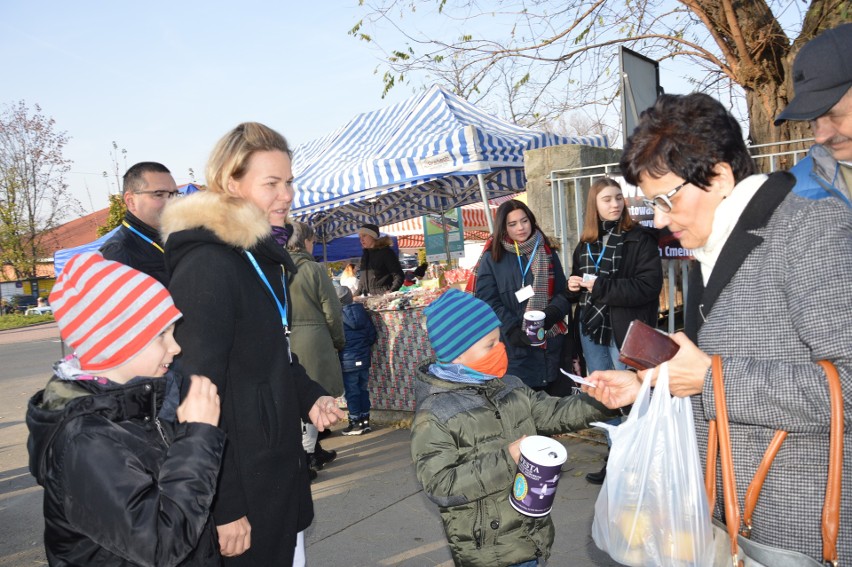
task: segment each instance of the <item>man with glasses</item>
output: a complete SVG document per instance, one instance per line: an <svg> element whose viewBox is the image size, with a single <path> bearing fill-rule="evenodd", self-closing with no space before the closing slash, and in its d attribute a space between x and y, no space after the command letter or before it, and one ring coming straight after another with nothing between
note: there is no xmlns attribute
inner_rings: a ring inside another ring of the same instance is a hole
<svg viewBox="0 0 852 567"><path fill-rule="evenodd" d="M126 172L123 178L122 194L127 210L120 229L100 248L100 252L106 259L120 262L149 275L161 282L164 286L168 286L168 276L164 261L162 244L159 233L161 213L166 203L179 194L175 181L166 167L156 162L142 162L134 165Z"/></svg>
<svg viewBox="0 0 852 567"><path fill-rule="evenodd" d="M793 83L796 96L774 122L776 126L787 120L803 120L809 122L817 143L811 149L807 157L799 162L791 171L798 181L793 191L807 198L818 199L830 196L838 197L848 206L852 206L852 94L852 23L848 23L826 31L805 44L797 54L793 67Z"/></svg>

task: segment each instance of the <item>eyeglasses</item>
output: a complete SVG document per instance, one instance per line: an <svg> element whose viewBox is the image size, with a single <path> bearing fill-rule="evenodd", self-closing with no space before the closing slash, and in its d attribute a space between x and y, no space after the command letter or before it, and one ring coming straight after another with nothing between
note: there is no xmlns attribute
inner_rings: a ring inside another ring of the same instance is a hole
<svg viewBox="0 0 852 567"><path fill-rule="evenodd" d="M173 197L179 196L180 192L177 190L172 191L166 190L154 190L152 191L134 191L134 194L144 194L151 195L155 199L159 200L166 199L170 199Z"/></svg>
<svg viewBox="0 0 852 567"><path fill-rule="evenodd" d="M687 181L684 182L665 194L656 195L653 199L643 199L643 203L650 208L656 208L664 213L668 213L672 210L673 205L670 199L679 191L690 183Z"/></svg>

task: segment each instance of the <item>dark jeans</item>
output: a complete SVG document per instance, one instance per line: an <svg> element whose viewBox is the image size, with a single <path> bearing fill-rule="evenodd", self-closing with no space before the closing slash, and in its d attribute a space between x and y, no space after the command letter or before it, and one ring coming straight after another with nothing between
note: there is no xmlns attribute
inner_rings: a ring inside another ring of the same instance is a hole
<svg viewBox="0 0 852 567"><path fill-rule="evenodd" d="M368 387L369 373L369 368L361 368L361 369L343 372L343 381L349 416L358 419L368 416L370 412L370 403Z"/></svg>

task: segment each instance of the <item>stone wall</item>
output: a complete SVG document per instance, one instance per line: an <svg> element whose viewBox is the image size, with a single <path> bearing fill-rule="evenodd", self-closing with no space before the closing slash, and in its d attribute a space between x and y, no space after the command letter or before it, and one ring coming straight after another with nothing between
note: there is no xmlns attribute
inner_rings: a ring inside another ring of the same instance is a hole
<svg viewBox="0 0 852 567"><path fill-rule="evenodd" d="M611 149L580 145L559 145L536 150L529 150L524 153L525 174L527 179L527 202L542 230L550 237L558 236L559 232L554 226L553 193L556 189L556 182L551 187L551 173L560 169L560 177L599 174L606 172L603 167L574 172L564 171L599 165L616 163L620 158L622 151L618 149ZM575 186L573 181L565 184L565 199L561 204L567 211L568 229L564 239L573 250L573 243L577 242L579 233L576 221ZM581 183L583 194L579 197L580 207L584 206L589 183L586 179ZM566 256L562 256L564 262Z"/></svg>

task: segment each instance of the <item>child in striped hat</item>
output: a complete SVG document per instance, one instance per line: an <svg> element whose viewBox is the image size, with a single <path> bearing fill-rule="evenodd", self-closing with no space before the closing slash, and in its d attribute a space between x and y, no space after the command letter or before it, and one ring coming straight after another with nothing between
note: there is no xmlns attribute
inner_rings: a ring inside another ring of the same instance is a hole
<svg viewBox="0 0 852 567"><path fill-rule="evenodd" d="M451 288L425 309L427 331L437 359L420 365L416 387L416 411L411 430L411 450L417 477L429 498L438 505L455 564L469 566L534 566L548 558L554 538L554 527L549 515L539 517L525 516L510 505L509 498L520 455L520 440L529 435L550 435L586 428L592 421L605 419L609 412L584 394L558 398L530 389L519 378L506 374L508 363L505 347L501 341L501 323L491 307L478 298Z"/></svg>
<svg viewBox="0 0 852 567"><path fill-rule="evenodd" d="M193 376L186 399L177 407L177 423L162 420L160 414L170 362L181 351L171 332L180 316L168 292L155 278L91 252L72 257L57 280L49 296L62 338L75 352L54 366L54 377L29 402L26 420L29 430L30 471L44 488L45 547L49 563L68 565L219 565L221 558L210 513L226 435L218 428L219 400L215 386L208 378Z"/></svg>

